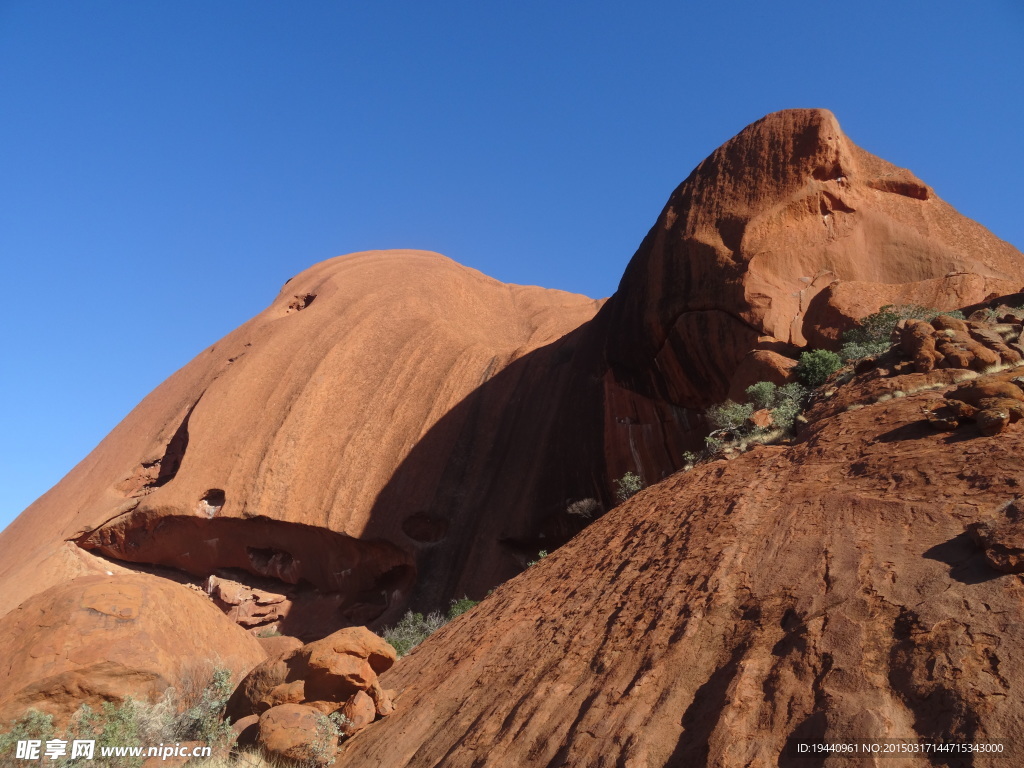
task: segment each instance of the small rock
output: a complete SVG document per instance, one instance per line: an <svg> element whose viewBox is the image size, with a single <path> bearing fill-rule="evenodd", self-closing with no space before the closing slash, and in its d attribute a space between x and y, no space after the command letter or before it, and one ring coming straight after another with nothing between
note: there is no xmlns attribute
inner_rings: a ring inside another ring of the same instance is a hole
<svg viewBox="0 0 1024 768"><path fill-rule="evenodd" d="M760 409L752 413L747 420L752 426L756 428L767 429L774 425L774 421L770 409Z"/></svg>
<svg viewBox="0 0 1024 768"><path fill-rule="evenodd" d="M327 717L315 709L301 704L285 704L268 710L260 716L258 742L262 750L270 756L317 766L325 766L331 763L337 751L337 737Z"/></svg>
<svg viewBox="0 0 1024 768"><path fill-rule="evenodd" d="M259 731L259 715L250 715L235 722L231 725L235 738L237 744L241 746L251 746L256 744Z"/></svg>
<svg viewBox="0 0 1024 768"><path fill-rule="evenodd" d="M377 715L375 703L369 695L362 691L357 691L342 708L341 713L347 719L342 728L344 735L349 736L361 730L374 721Z"/></svg>
<svg viewBox="0 0 1024 768"><path fill-rule="evenodd" d="M1004 573L1024 573L1024 517L1016 501L1006 507L1000 515L994 519L973 523L967 526L967 531L976 542L983 548L986 561L994 569Z"/></svg>

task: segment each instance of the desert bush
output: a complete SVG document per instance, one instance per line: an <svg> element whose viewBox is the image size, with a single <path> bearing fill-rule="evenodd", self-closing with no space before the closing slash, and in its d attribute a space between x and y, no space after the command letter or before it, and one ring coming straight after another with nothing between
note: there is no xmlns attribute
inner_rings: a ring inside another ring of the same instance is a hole
<svg viewBox="0 0 1024 768"><path fill-rule="evenodd" d="M758 410L765 409L770 410L774 426L786 432L792 430L796 417L801 413L805 406L808 393L807 389L798 383L790 383L780 387L771 382L763 381L747 387L746 393L752 407Z"/></svg>
<svg viewBox="0 0 1024 768"><path fill-rule="evenodd" d="M855 327L843 333L841 339L843 343L839 353L842 359L848 361L855 360L884 353L890 348L892 332L901 320L914 319L929 321L941 314L963 319L963 314L959 310L947 311L915 305L885 305L875 312L860 319Z"/></svg>
<svg viewBox="0 0 1024 768"><path fill-rule="evenodd" d="M381 636L395 649L398 656L403 657L438 629L476 606L479 602L465 596L460 599L452 600L446 616L435 610L425 615L418 612L408 611L396 625L382 629Z"/></svg>
<svg viewBox="0 0 1024 768"><path fill-rule="evenodd" d="M59 738L69 743L77 739L95 740L95 760L107 768L138 768L146 758L132 756L104 757L100 760L101 750L105 747L148 747L163 743L201 741L213 747L230 744L233 739L233 732L224 717L226 702L232 691L230 670L214 668L194 700L183 702L181 694L169 687L155 703L138 702L128 697L119 704L105 701L98 710L84 703L71 719L64 731L59 733L54 729L52 717L35 711L28 712L5 733L0 734L0 764L6 765L9 758L13 758L17 742L28 739L46 741ZM69 749L68 754L55 760L45 760L46 764L58 768L70 768L84 763L81 758L71 759Z"/></svg>
<svg viewBox="0 0 1024 768"><path fill-rule="evenodd" d="M44 741L54 738L53 716L34 710L29 710L26 714L12 724L9 731L0 734L0 760L4 760L2 764L13 763L17 742L32 739Z"/></svg>
<svg viewBox="0 0 1024 768"><path fill-rule="evenodd" d="M775 402L779 391L779 387L773 383L768 381L761 381L752 385L745 390L749 403L753 406L754 410L769 409L775 406Z"/></svg>
<svg viewBox="0 0 1024 768"><path fill-rule="evenodd" d="M742 428L755 409L752 403L741 404L728 400L723 403L712 406L705 411L705 416L712 427L716 430L737 430Z"/></svg>
<svg viewBox="0 0 1024 768"><path fill-rule="evenodd" d="M465 596L461 599L457 600L453 600L447 614L447 620L450 621L465 613L477 605L480 602L472 600Z"/></svg>
<svg viewBox="0 0 1024 768"><path fill-rule="evenodd" d="M834 352L821 349L802 352L797 365L793 370L802 383L811 388L815 388L824 383L830 376L841 368L843 364L842 358Z"/></svg>
<svg viewBox="0 0 1024 768"><path fill-rule="evenodd" d="M431 634L446 623L445 617L439 612L435 611L425 615L409 610L394 627L383 629L381 635L396 651L399 657L405 656Z"/></svg>
<svg viewBox="0 0 1024 768"><path fill-rule="evenodd" d="M219 668L213 671L210 681L204 688L197 702L176 717L173 727L175 739L179 741L200 741L215 747L229 743L233 737L233 731L224 716L226 707L233 690L230 670Z"/></svg>
<svg viewBox="0 0 1024 768"><path fill-rule="evenodd" d="M616 497L620 504L633 496L645 487L641 478L636 474L632 472L626 472L623 476L615 481L616 487Z"/></svg>
<svg viewBox="0 0 1024 768"><path fill-rule="evenodd" d="M589 520L600 513L601 509L601 504L595 499L591 498L587 498L573 502L568 506L566 511L570 515L584 519Z"/></svg>

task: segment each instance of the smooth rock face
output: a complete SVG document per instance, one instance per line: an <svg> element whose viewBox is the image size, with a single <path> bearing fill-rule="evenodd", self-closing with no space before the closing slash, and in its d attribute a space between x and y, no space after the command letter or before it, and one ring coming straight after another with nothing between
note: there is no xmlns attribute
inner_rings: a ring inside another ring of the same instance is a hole
<svg viewBox="0 0 1024 768"><path fill-rule="evenodd" d="M154 700L169 686L180 688L188 676L209 675L216 666L231 669L237 680L265 657L257 641L223 615L209 600L178 584L147 574L121 574L113 576L87 576L46 590L7 615L0 625L0 646L5 649L0 671L0 722L16 718L32 707L65 719L87 702L96 710L103 702L131 696L139 700Z"/></svg>
<svg viewBox="0 0 1024 768"><path fill-rule="evenodd" d="M561 338L593 316L601 302L565 292L502 284L437 254L414 251L357 253L327 261L290 280L268 309L196 357L143 401L92 454L0 535L5 558L0 564L0 613L73 574L102 572L111 566L96 554L124 563L169 566L205 585L211 575L220 580L216 596L240 623L257 631L265 625L309 641L344 626L397 621L417 587L421 598L444 606L453 595L487 588L522 569L519 540L535 537L551 506L536 499L572 496L551 460L538 452L558 421L558 392L567 388L571 348ZM565 452L579 437L566 435L552 450ZM495 515L481 519L479 509L497 509ZM249 591L230 590L232 580ZM600 456L599 433L592 448Z"/></svg>

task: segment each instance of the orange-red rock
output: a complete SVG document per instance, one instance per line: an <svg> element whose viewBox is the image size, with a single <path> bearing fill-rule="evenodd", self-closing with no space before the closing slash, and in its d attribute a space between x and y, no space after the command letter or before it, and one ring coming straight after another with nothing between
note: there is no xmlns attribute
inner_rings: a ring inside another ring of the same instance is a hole
<svg viewBox="0 0 1024 768"><path fill-rule="evenodd" d="M351 735L361 730L374 721L377 714L374 701L365 691L358 691L341 707L341 712L345 719L343 727L343 732L345 736Z"/></svg>
<svg viewBox="0 0 1024 768"><path fill-rule="evenodd" d="M269 658L254 668L238 686L228 705L228 714L236 718L263 713L269 709L286 704L303 704L328 714L337 711L358 692L365 691L372 702L380 701L380 714L388 714L390 702L380 689L376 673L390 669L397 657L394 648L364 627L350 627L338 631L320 640L295 648L284 647L278 656Z"/></svg>
<svg viewBox="0 0 1024 768"><path fill-rule="evenodd" d="M323 262L289 281L269 308L190 362L142 402L90 456L0 535L0 614L78 575L154 567L193 584L242 625L317 641L344 626L393 624L408 607L445 607L452 597L479 596L578 533L586 522L566 509L577 499L612 506L615 480L631 470L656 487L596 523L564 551L497 594L493 609L474 611L387 674L386 685L402 692L393 716L362 733L350 749L374 765L436 762L591 765L614 760L626 765L775 764L787 739L882 723L893 733L926 732L935 722L967 738L1012 722L1012 712L976 706L975 695L1014 697L1018 678L1010 650L963 641L969 625L995 635L1003 619L974 613L977 592L1012 616L1014 601L990 587L937 589L945 572L913 547L926 540L938 553L980 503L999 502L1014 476L1012 413L920 391L884 405L876 397L913 392L910 381L949 386L964 372L940 365L984 366L1014 357L968 327L923 331L912 362L865 365L854 382L823 398L795 448L772 447L672 477L706 433L702 410L758 377L784 380L805 344L834 344L855 319L891 302L982 309L1024 285L1022 254L955 212L914 176L858 149L823 110L790 110L757 121L717 150L675 191L608 303L539 288L503 285L435 254L410 251L360 253ZM323 684L312 704L329 708L364 689L380 715L394 708L367 658L339 659L295 678L283 655L246 683L243 693L302 695ZM1002 434L934 433L923 416L942 402L959 418L994 419ZM917 648L948 657L961 678L935 673ZM33 651L47 665L54 648L16 648L13 666ZM964 718L948 723L935 703L945 701ZM1006 349L1024 352L1007 334Z"/></svg>
<svg viewBox="0 0 1024 768"><path fill-rule="evenodd" d="M1020 743L1020 692L1024 690L1024 638L1020 634L1024 588L1015 574L1022 540L1014 526L979 545L963 531L1020 495L1023 422L1009 425L1001 436L956 438L931 431L920 415L924 405L943 400L941 388L877 402L890 385L908 391L917 374L879 378L871 371L842 387L857 396L861 408L847 411L839 395L816 406L795 445L762 446L730 461L714 461L672 476L603 516L574 539L483 601L471 614L433 636L381 678L400 691L397 711L342 747L338 768L377 764L473 766L539 765L756 766L798 765L795 742L862 738ZM844 758L841 765L869 764Z"/></svg>
<svg viewBox="0 0 1024 768"><path fill-rule="evenodd" d="M346 657L353 657L366 661L374 673L379 674L392 667L397 659L396 651L388 642L365 627L348 627L337 631L322 639L308 644L301 649L299 656L310 671L326 675L340 675L337 665Z"/></svg>
<svg viewBox="0 0 1024 768"><path fill-rule="evenodd" d="M287 598L262 607L236 593L226 602L249 625L267 621L287 634L313 640L344 626L399 619L412 596L438 603L503 580L521 568L507 542L536 535L548 511L539 498L579 496L580 477L554 474L552 459L535 450L560 420L558 391L568 392L574 343L565 335L592 317L601 302L564 292L503 284L436 254L413 251L357 253L318 264L290 281L268 309L201 354L146 398L96 450L2 534L0 613L73 574L102 572L110 567L97 553L125 562L171 566L200 582L222 573L256 591ZM569 434L549 450L564 453L579 440ZM480 520L478 510L505 504L503 513ZM594 420L593 454L600 456L599 418ZM506 477L495 482L493 467L501 467ZM588 471L584 491L594 488Z"/></svg>
<svg viewBox="0 0 1024 768"><path fill-rule="evenodd" d="M129 696L139 700L155 700L169 685L178 688L196 676L209 676L217 666L231 669L236 681L265 657L257 641L223 615L209 600L174 582L146 574L119 574L112 576L86 576L49 589L28 600L0 622L0 647L5 648L0 670L0 722L15 719L31 708L54 714L62 722L86 702L96 709L105 701L120 701Z"/></svg>
<svg viewBox="0 0 1024 768"><path fill-rule="evenodd" d="M270 756L305 765L324 766L332 763L337 747L337 737L332 732L327 717L313 708L297 704L285 704L268 710L260 716L258 742L261 749Z"/></svg>

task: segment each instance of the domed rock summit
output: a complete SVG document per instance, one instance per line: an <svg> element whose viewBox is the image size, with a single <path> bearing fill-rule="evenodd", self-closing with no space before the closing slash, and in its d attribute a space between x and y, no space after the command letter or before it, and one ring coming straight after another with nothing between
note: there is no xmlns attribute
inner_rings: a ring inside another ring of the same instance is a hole
<svg viewBox="0 0 1024 768"><path fill-rule="evenodd" d="M541 288L505 285L432 252L368 251L328 260L289 280L270 307L199 355L155 390L84 460L0 535L0 604L13 649L0 674L0 711L8 718L30 706L65 717L79 703L119 699L138 681L138 696L155 698L185 666L173 654L217 656L239 681L273 666L275 706L312 708L281 659L351 626L378 629L466 595L484 602L379 675L394 708L341 745L336 766L747 766L796 765L795 743L832 738L1010 740L1023 729L1024 656L1012 628L1023 618L1015 504L1021 490L1020 419L995 413L1014 397L984 402L1000 429L983 431L945 396L976 376L984 392L1011 392L1022 323L994 309L1024 288L1024 255L945 204L925 182L853 145L828 110L802 109L774 113L747 127L701 163L675 191L627 267L616 294L603 301ZM897 345L818 390L795 438L689 469L710 428L703 412L759 381L790 382L801 351L838 348L843 333L886 304L981 313L964 322L904 323L898 333L928 337L941 355ZM186 641L151 642L173 618L138 596L160 592L205 628ZM45 642L58 614L67 626L117 632L117 666L96 637ZM648 488L616 507L616 481L633 472ZM963 367L959 345L974 349Z"/></svg>

